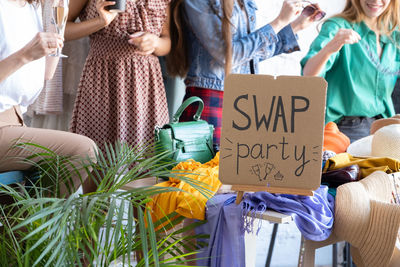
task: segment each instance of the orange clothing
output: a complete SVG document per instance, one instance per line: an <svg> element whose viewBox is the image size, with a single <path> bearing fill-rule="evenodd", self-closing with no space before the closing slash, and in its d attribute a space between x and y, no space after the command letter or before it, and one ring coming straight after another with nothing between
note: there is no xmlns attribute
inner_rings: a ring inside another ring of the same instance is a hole
<svg viewBox="0 0 400 267"><path fill-rule="evenodd" d="M350 140L346 135L339 131L338 127L337 127L336 123L332 122L330 122L325 125L324 131L324 135L323 150L328 150L332 151L336 153L341 153L346 152L347 148L350 144Z"/></svg>

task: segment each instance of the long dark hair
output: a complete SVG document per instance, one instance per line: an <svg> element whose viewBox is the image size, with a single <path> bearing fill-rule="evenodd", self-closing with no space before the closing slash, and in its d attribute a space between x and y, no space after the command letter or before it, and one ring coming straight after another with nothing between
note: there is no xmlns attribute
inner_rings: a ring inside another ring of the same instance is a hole
<svg viewBox="0 0 400 267"><path fill-rule="evenodd" d="M184 0L172 0L170 7L171 8L170 25L171 51L166 57L167 69L169 74L173 76L178 76L185 77L189 68L188 53L188 49L184 34L183 33L183 29L186 25L185 24L183 10L183 4ZM232 16L234 0L220 0L223 8L222 13L223 14L221 31L225 46L225 72L226 74L230 73L232 66L232 46L231 23L229 18Z"/></svg>

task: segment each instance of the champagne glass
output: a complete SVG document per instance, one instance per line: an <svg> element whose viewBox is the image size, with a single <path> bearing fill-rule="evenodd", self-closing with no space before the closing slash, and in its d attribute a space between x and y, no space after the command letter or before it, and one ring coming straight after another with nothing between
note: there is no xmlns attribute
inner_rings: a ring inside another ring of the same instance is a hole
<svg viewBox="0 0 400 267"><path fill-rule="evenodd" d="M68 0L53 0L52 3L52 14L51 23L55 26L56 32L62 36L64 35L64 32L67 20L68 14ZM57 48L56 52L55 54L51 54L50 56L61 57L66 57L68 56L62 54L60 48Z"/></svg>

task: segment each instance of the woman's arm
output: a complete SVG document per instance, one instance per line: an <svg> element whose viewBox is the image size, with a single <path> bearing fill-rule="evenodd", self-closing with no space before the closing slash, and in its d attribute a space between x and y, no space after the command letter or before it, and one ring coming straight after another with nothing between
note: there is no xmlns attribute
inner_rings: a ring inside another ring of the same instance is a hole
<svg viewBox="0 0 400 267"><path fill-rule="evenodd" d="M308 27L314 23L314 16L305 16L301 14L292 22L280 30L277 34L278 41L265 48L265 51L259 58L260 61L267 59L279 54L284 53L289 53L301 50L297 42L297 38L296 33ZM285 13L289 12L282 9L281 13L285 14ZM275 29L280 29L279 27Z"/></svg>
<svg viewBox="0 0 400 267"><path fill-rule="evenodd" d="M317 76L321 73L332 54L336 53L342 48L344 44L353 44L358 42L361 38L358 33L350 29L340 29L335 35L333 39L329 42L315 55L309 59L303 68L303 76Z"/></svg>
<svg viewBox="0 0 400 267"><path fill-rule="evenodd" d="M293 51L294 47L298 46L296 39L292 31L284 31L285 34L277 36L277 31L281 31L283 26L290 27L286 26L299 10L301 10L301 5L294 7L294 5L301 1L285 1L280 15L274 21L247 35L232 42L232 66L234 67L242 64L256 57L268 58L277 54L276 51L284 52ZM208 1L189 0L185 0L184 8L187 22L190 29L202 45L213 58L223 67L225 63L224 41L220 38L216 38L221 35L221 18L213 12L216 7L211 7Z"/></svg>
<svg viewBox="0 0 400 267"><path fill-rule="evenodd" d="M61 36L55 33L45 32L40 32L26 45L21 49L4 59L0 61L0 83L20 68L26 64L42 57L56 52L57 47L62 47L63 43L63 40ZM52 77L48 76L47 78Z"/></svg>
<svg viewBox="0 0 400 267"><path fill-rule="evenodd" d="M170 32L169 20L170 12L170 7L168 6L166 11L167 15L166 21L164 22L161 34L160 33L160 37L150 33L135 33L130 35L129 43L134 45L140 50L140 54L146 55L153 54L157 56L164 56L168 54L171 48L171 41L169 32Z"/></svg>
<svg viewBox="0 0 400 267"><path fill-rule="evenodd" d="M155 50L154 54L157 56L164 56L168 54L170 52L171 48L170 29L170 24L169 26L170 18L170 6L168 6L166 12L167 13L167 17L162 30L161 34L159 38L159 43Z"/></svg>
<svg viewBox="0 0 400 267"><path fill-rule="evenodd" d="M333 53L329 50L327 46L326 46L320 50L316 55L310 58L304 66L303 69L303 76L317 76L321 73L324 68L330 57Z"/></svg>
<svg viewBox="0 0 400 267"><path fill-rule="evenodd" d="M1 82L20 68L31 61L24 51L20 50L19 51L15 53L0 61L0 82Z"/></svg>
<svg viewBox="0 0 400 267"><path fill-rule="evenodd" d="M67 23L65 31L65 37L66 41L78 39L89 35L109 25L119 13L111 12L104 9L104 7L115 4L115 2L111 1L93 0L91 1L96 1L96 6L99 16L90 20L85 21L81 22L75 22L75 21L84 8L91 0L70 0L69 7L69 11Z"/></svg>

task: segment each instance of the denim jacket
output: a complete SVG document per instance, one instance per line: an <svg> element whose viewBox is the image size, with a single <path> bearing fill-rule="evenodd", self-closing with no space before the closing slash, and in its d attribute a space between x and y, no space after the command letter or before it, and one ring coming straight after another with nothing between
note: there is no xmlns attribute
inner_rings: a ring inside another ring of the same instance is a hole
<svg viewBox="0 0 400 267"><path fill-rule="evenodd" d="M184 83L189 86L213 89L218 90L223 90L225 58L224 47L224 43L221 32L222 16L221 0L185 0L184 5L186 26L185 36L188 43L189 61L189 70ZM257 8L254 0L242 0L244 11L235 0L233 13L231 19L232 27L232 50L233 54L232 65L232 73L236 73L247 74L251 73L251 60L253 60L254 68L254 72L258 74L258 62L282 53L289 53L300 50L294 33L289 25L276 34L269 24L255 30L256 25L255 12ZM249 27L250 33L247 32Z"/></svg>

